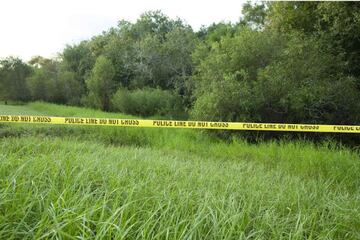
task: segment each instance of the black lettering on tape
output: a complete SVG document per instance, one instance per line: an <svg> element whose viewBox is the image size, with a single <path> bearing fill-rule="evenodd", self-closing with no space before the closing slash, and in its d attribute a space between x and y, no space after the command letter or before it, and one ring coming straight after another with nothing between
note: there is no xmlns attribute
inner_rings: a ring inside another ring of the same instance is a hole
<svg viewBox="0 0 360 240"><path fill-rule="evenodd" d="M6 121L6 122L10 121L10 117L8 116L0 116L0 121Z"/></svg>
<svg viewBox="0 0 360 240"><path fill-rule="evenodd" d="M29 116L21 116L20 119L21 122L31 122L31 117Z"/></svg>
<svg viewBox="0 0 360 240"><path fill-rule="evenodd" d="M319 126L317 125L302 125L301 124L300 129L305 130L318 130L319 128Z"/></svg>
<svg viewBox="0 0 360 240"><path fill-rule="evenodd" d="M335 126L334 129L338 131L348 131L352 132L350 131L355 131L355 127L351 126Z"/></svg>
<svg viewBox="0 0 360 240"><path fill-rule="evenodd" d="M229 126L229 124L225 122L212 122L214 123L210 123L210 126L214 128L228 128Z"/></svg>
<svg viewBox="0 0 360 240"><path fill-rule="evenodd" d="M137 126L139 125L139 121L137 120L130 119L126 120L121 120L121 125L128 126Z"/></svg>
<svg viewBox="0 0 360 240"><path fill-rule="evenodd" d="M186 127L186 122L184 121L175 121L174 124L174 126L179 127Z"/></svg>
<svg viewBox="0 0 360 240"><path fill-rule="evenodd" d="M9 120L13 122L17 122L21 119L20 118L19 116L11 116L11 120Z"/></svg>
<svg viewBox="0 0 360 240"><path fill-rule="evenodd" d="M275 124L264 124L264 129L272 130L276 130L277 129L277 125Z"/></svg>
<svg viewBox="0 0 360 240"><path fill-rule="evenodd" d="M98 124L98 120L94 118L86 118L85 121L86 124L90 124L90 125L94 124L94 125Z"/></svg>
<svg viewBox="0 0 360 240"><path fill-rule="evenodd" d="M153 122L153 126L165 127L169 127L173 126L172 121L158 120L154 120Z"/></svg>
<svg viewBox="0 0 360 240"><path fill-rule="evenodd" d="M33 118L33 122L36 123L49 123L51 122L51 118L49 117L40 117L34 116Z"/></svg>
<svg viewBox="0 0 360 240"><path fill-rule="evenodd" d="M84 123L84 119L80 118L65 118L65 123L74 124L82 124Z"/></svg>
<svg viewBox="0 0 360 240"><path fill-rule="evenodd" d="M243 126L245 129L261 129L263 128L263 124L259 123L244 123Z"/></svg>

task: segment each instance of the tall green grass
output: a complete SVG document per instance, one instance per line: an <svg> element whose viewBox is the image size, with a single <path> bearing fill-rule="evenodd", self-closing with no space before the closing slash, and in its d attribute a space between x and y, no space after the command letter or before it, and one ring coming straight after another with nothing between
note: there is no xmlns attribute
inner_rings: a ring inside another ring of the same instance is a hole
<svg viewBox="0 0 360 240"><path fill-rule="evenodd" d="M358 153L330 144L316 145L305 142L267 142L254 145L240 140L224 142L200 131L184 129L147 129L141 128L52 126L17 124L2 124L0 130L0 239L144 239L360 239L360 158ZM0 113L64 116L128 117L120 114L106 113L94 110L40 103L33 103L25 106L0 106Z"/></svg>

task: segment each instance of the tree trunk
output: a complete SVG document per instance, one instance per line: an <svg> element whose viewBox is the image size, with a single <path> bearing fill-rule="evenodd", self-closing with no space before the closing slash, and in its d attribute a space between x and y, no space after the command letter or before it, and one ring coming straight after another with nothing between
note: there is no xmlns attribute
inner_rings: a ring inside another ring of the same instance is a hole
<svg viewBox="0 0 360 240"><path fill-rule="evenodd" d="M106 94L103 98L103 104L102 108L104 108L101 110L108 112L110 109L110 100L108 96Z"/></svg>

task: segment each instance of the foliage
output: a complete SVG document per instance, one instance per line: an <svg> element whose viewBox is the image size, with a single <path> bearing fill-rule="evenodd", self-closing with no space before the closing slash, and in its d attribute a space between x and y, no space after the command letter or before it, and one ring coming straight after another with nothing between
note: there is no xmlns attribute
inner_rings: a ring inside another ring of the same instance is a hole
<svg viewBox="0 0 360 240"><path fill-rule="evenodd" d="M56 88L55 86L55 82L53 74L47 71L42 68L34 70L34 74L28 78L27 79L27 85L29 89L31 94L32 100L52 101L53 99Z"/></svg>
<svg viewBox="0 0 360 240"><path fill-rule="evenodd" d="M251 27L252 29L259 30L263 29L266 21L266 18L268 13L267 4L262 3L260 4L256 4L258 3L253 4L249 1L243 5L242 11L243 17L238 24Z"/></svg>
<svg viewBox="0 0 360 240"><path fill-rule="evenodd" d="M196 43L196 37L191 28L183 23L181 20L172 20L158 11L156 12L147 12L140 17L135 24L124 21L120 22L117 28L110 29L108 32L94 39L91 43L96 46L100 46L97 52L101 52L111 60L115 67L116 71L114 78L118 87L126 87L132 89L148 87L167 89L176 89L179 93L183 95L185 82L192 73L192 65L191 54L195 47Z"/></svg>
<svg viewBox="0 0 360 240"><path fill-rule="evenodd" d="M32 100L40 100L59 103L65 104L69 104L78 105L80 101L81 94L83 91L81 82L77 80L76 75L73 71L66 71L64 68L64 62L60 62L55 60L44 58L40 56L32 58L29 62L33 68L33 74L26 79L27 86L30 91Z"/></svg>
<svg viewBox="0 0 360 240"><path fill-rule="evenodd" d="M279 59L269 65L259 73L259 77L254 87L254 97L258 105L258 112L262 113L260 121L280 122L309 123L355 124L360 122L360 97L356 87L356 79L342 74L345 63L337 57L325 52L322 52L316 41L302 37L295 36L288 42L288 46L283 52Z"/></svg>
<svg viewBox="0 0 360 240"><path fill-rule="evenodd" d="M359 124L360 118L359 79L355 65L356 59L348 56L355 55L358 38L354 36L358 30L357 17L359 13L358 8L346 3L290 2L278 2L265 5L254 5L246 4L243 10L244 17L240 22L234 34L225 34L215 39L205 39L194 52L195 73L192 78L195 84L195 99L192 111L192 118L227 121L242 121L347 124ZM350 45L344 46L345 39Z"/></svg>
<svg viewBox="0 0 360 240"><path fill-rule="evenodd" d="M76 45L67 45L63 51L60 56L62 61L62 70L66 71L71 72L75 75L75 79L81 84L85 85L85 80L93 67L95 63L95 59L92 54L90 47L90 43L83 41Z"/></svg>
<svg viewBox="0 0 360 240"><path fill-rule="evenodd" d="M131 91L124 89L119 89L115 94L112 99L112 105L114 110L129 114L136 115L145 116L162 115L180 117L183 113L181 98L177 95L166 90L154 89L139 89Z"/></svg>
<svg viewBox="0 0 360 240"><path fill-rule="evenodd" d="M335 55L341 56L347 63L347 72L359 78L360 74L360 41L359 37L360 31L360 6L355 2L280 2L271 4L269 15L269 26L284 33L294 31L298 31L315 36L323 45L325 49Z"/></svg>
<svg viewBox="0 0 360 240"><path fill-rule="evenodd" d="M58 75L58 80L57 78L58 84L57 92L58 96L58 102L66 103L72 105L80 105L81 94L84 90L83 89L83 84L79 81L77 80L76 75L74 72L68 71L61 71Z"/></svg>
<svg viewBox="0 0 360 240"><path fill-rule="evenodd" d="M17 101L25 101L29 100L30 96L29 92L26 86L26 78L31 75L31 70L30 66L23 62L20 58L9 57L4 59L0 60L0 98L6 101L10 100Z"/></svg>
<svg viewBox="0 0 360 240"><path fill-rule="evenodd" d="M110 97L113 91L113 87L114 83L113 78L115 74L115 69L111 62L104 56L97 57L97 59L94 67L90 76L86 81L86 84L89 91L89 94L99 102L102 110L106 111L110 111Z"/></svg>
<svg viewBox="0 0 360 240"><path fill-rule="evenodd" d="M253 31L247 28L243 28L237 32L234 36L224 36L219 43L213 43L207 57L202 57L202 51L206 51L206 47L197 49L194 55L194 60L198 63L197 67L197 71L193 78L196 86L196 101L192 113L193 118L215 120L232 121L255 120L258 114L256 107L256 99L253 95L254 86L258 76L259 71L263 69L278 57L285 44L285 39L281 36L275 33L269 32L261 32Z"/></svg>
<svg viewBox="0 0 360 240"><path fill-rule="evenodd" d="M360 120L359 98L360 84L359 36L360 32L360 5L350 2L265 2L253 3L249 2L243 5L242 16L237 23L218 22L205 27L196 32L180 18L172 19L157 10L143 13L134 23L123 20L119 21L118 25L86 41L66 46L56 59L48 59L38 56L33 58L29 63L33 68L12 58L3 61L0 73L1 99L9 99L9 95L18 100L41 100L65 104L88 106L105 110L122 111L145 116L153 114L175 114L171 109L160 109L154 102L161 102L159 96L165 93L164 97L171 100L173 95L182 106L177 108L181 113L185 110L194 119L230 121L247 121L358 124ZM11 69L12 62L17 62L18 70ZM132 109L127 101L135 104ZM111 101L117 104L111 106Z"/></svg>

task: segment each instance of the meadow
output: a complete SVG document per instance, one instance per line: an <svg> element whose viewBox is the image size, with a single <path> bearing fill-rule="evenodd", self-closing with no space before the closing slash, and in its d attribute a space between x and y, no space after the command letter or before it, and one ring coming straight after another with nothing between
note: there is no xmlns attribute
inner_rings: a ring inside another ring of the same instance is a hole
<svg viewBox="0 0 360 240"><path fill-rule="evenodd" d="M0 239L360 239L360 157L357 151L328 142L316 145L305 141L270 141L254 144L236 138L225 141L198 130L184 129L158 129L84 126L61 126L14 124L0 124ZM108 113L90 109L36 102L25 105L0 105L0 114L29 114L38 115L130 118L134 117L117 113Z"/></svg>

